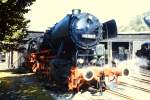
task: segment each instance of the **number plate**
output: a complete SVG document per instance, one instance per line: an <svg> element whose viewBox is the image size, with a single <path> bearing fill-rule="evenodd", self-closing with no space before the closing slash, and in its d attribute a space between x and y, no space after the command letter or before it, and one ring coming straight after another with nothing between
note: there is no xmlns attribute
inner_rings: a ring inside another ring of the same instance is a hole
<svg viewBox="0 0 150 100"><path fill-rule="evenodd" d="M93 39L97 38L96 37L96 35L92 34L82 34L82 38Z"/></svg>

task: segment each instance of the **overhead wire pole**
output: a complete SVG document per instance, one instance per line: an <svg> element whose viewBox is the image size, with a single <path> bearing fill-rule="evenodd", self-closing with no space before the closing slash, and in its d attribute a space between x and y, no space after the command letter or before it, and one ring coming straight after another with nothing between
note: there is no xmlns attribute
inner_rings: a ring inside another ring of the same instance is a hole
<svg viewBox="0 0 150 100"><path fill-rule="evenodd" d="M109 38L108 35L108 28L106 23L106 37L107 43L107 47L108 51L107 49L108 53L107 51L108 55L108 64L111 64L112 56L111 57L112 53L111 51L112 45L112 43L107 39Z"/></svg>

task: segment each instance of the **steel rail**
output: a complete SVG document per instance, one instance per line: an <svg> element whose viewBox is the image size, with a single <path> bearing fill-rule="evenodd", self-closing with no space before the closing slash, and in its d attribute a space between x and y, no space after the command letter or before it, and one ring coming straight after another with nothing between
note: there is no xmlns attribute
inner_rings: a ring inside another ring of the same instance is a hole
<svg viewBox="0 0 150 100"><path fill-rule="evenodd" d="M123 82L120 82L120 86L121 85L129 87L136 89L141 90L145 92L150 93L150 90L148 89L147 89L137 86Z"/></svg>
<svg viewBox="0 0 150 100"><path fill-rule="evenodd" d="M116 91L110 90L106 90L106 92L116 95L120 97L122 97L128 100L136 100L136 99L130 96L128 96L122 93Z"/></svg>

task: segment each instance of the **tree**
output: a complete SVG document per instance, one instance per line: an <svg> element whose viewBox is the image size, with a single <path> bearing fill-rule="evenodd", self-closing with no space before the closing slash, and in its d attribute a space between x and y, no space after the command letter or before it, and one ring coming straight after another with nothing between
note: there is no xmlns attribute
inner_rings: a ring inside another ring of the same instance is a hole
<svg viewBox="0 0 150 100"><path fill-rule="evenodd" d="M149 13L150 15L150 12L147 12L140 15L136 15L138 16L132 17L134 18L130 20L129 25L123 26L120 27L120 31L123 32L139 32L150 31L150 28L145 24L144 20L144 16L148 15Z"/></svg>
<svg viewBox="0 0 150 100"><path fill-rule="evenodd" d="M24 14L29 12L27 11L31 10L29 8L29 6L31 6L35 0L0 0L0 41L1 41L9 43L20 42L25 36L26 35L25 32L27 28L27 25L30 21L24 18Z"/></svg>
<svg viewBox="0 0 150 100"><path fill-rule="evenodd" d="M25 32L27 28L27 24L31 21L25 19L24 16L25 13L29 13L27 12L31 9L29 9L29 6L31 6L35 0L0 0L0 49L2 50L9 50L11 53L10 60L11 58L10 63L11 67L13 67L13 50L16 49L19 43L25 36L26 35Z"/></svg>

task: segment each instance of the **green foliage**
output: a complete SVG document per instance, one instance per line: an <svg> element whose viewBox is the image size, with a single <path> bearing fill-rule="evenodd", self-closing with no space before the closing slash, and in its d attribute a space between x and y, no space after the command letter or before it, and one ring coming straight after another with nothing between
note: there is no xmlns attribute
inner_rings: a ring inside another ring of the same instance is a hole
<svg viewBox="0 0 150 100"><path fill-rule="evenodd" d="M123 32L139 32L150 31L150 28L148 27L147 26L144 22L143 17L149 13L150 13L150 12L145 12L147 13L144 13L140 15L138 15L134 17L130 20L129 25L119 27L120 31Z"/></svg>
<svg viewBox="0 0 150 100"><path fill-rule="evenodd" d="M30 10L29 7L30 6L32 5L35 0L0 0L0 41L4 41L10 43L16 42L20 42L25 36L26 35L25 32L27 28L27 24L31 21L25 19L24 16L24 14L28 12Z"/></svg>
<svg viewBox="0 0 150 100"><path fill-rule="evenodd" d="M41 83L36 80L35 79L35 75L30 74L28 73L29 74L24 74L23 76L20 74L13 74L12 72L8 71L4 72L0 72L1 77L0 78L0 98L5 98L0 100L54 100L49 91L46 90L45 87L42 86L42 83Z"/></svg>

